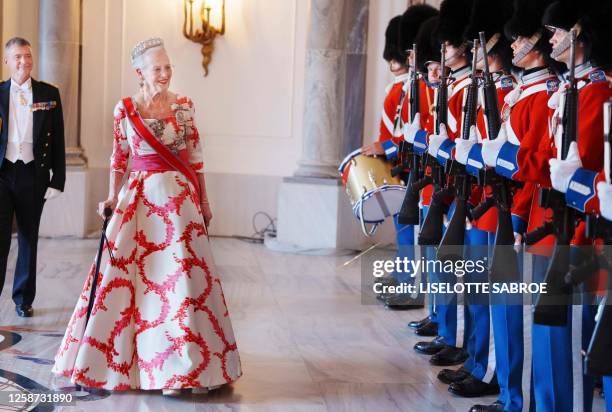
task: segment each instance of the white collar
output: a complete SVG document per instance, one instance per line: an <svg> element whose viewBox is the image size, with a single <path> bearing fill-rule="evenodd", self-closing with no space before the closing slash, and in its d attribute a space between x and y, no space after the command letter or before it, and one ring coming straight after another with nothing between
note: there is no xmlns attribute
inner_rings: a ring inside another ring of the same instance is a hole
<svg viewBox="0 0 612 412"><path fill-rule="evenodd" d="M553 76L548 67L542 69L527 75L521 75L521 85L527 85L535 83L550 77Z"/></svg>
<svg viewBox="0 0 612 412"><path fill-rule="evenodd" d="M32 80L30 76L25 82L20 85L18 85L11 77L11 90L16 92L19 91L26 93L31 92L32 84Z"/></svg>
<svg viewBox="0 0 612 412"><path fill-rule="evenodd" d="M455 81L460 80L471 73L471 69L470 66L467 66L455 72L451 72L451 76L455 78Z"/></svg>
<svg viewBox="0 0 612 412"><path fill-rule="evenodd" d="M575 77L576 79L580 79L586 76L594 69L590 62L586 62L582 64L575 67ZM563 74L563 80L567 81L569 78L569 70Z"/></svg>
<svg viewBox="0 0 612 412"><path fill-rule="evenodd" d="M397 76L395 76L394 80L394 84L407 81L408 80L410 76L410 72Z"/></svg>

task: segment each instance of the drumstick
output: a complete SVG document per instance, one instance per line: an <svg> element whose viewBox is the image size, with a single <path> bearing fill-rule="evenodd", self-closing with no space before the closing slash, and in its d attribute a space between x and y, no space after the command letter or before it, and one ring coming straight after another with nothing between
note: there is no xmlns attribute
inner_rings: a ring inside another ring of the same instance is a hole
<svg viewBox="0 0 612 412"><path fill-rule="evenodd" d="M377 242L377 243L371 246L354 257L337 267L339 268L344 267L349 265L367 253L375 248L376 248L382 244L384 243L382 242ZM406 225L401 229L396 233L399 233L412 225ZM393 243L387 243L383 245L386 246L384 247L393 245Z"/></svg>

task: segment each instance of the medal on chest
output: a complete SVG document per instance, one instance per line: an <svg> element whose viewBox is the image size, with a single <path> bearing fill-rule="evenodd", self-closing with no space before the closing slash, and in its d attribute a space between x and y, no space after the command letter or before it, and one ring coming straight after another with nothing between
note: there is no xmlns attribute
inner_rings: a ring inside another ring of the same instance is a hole
<svg viewBox="0 0 612 412"><path fill-rule="evenodd" d="M19 102L21 106L26 106L28 102L26 97L24 93L23 92L19 92L18 97Z"/></svg>

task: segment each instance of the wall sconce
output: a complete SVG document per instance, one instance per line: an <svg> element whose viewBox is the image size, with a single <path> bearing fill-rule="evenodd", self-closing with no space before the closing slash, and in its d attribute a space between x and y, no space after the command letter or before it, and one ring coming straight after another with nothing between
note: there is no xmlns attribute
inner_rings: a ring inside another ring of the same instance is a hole
<svg viewBox="0 0 612 412"><path fill-rule="evenodd" d="M208 76L208 67L212 59L212 54L214 50L214 41L217 35L223 35L225 31L225 0L184 0L184 18L183 33L186 38L203 46L201 50L203 58L202 63L204 71L204 76ZM196 28L201 23L201 29ZM195 16L194 9L196 10ZM196 27L194 32L194 26Z"/></svg>

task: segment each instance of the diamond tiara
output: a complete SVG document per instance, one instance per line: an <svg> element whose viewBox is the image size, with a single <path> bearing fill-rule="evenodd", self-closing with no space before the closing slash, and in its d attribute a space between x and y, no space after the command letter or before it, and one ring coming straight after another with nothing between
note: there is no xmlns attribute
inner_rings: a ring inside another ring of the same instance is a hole
<svg viewBox="0 0 612 412"><path fill-rule="evenodd" d="M156 47L163 47L164 44L162 39L157 37L153 37L155 38L150 38L143 41L137 43L134 47L131 52L131 59L132 63L140 56L144 54L148 49Z"/></svg>

